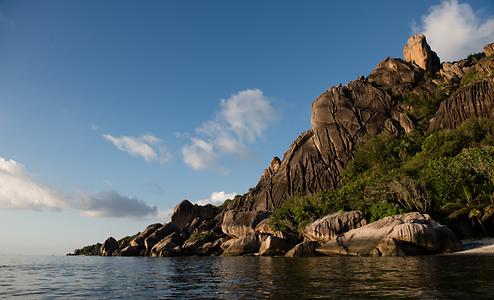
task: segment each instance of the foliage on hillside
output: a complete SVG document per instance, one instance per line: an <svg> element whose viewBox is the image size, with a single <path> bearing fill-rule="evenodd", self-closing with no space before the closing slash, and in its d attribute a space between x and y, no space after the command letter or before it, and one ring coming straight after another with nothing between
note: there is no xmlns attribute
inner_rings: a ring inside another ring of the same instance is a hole
<svg viewBox="0 0 494 300"><path fill-rule="evenodd" d="M370 136L357 149L354 160L346 167L339 189L315 194L300 195L287 200L283 206L273 213L271 224L275 229L299 234L308 223L329 213L341 210L361 210L372 221L394 214L411 211L417 211L438 216L446 216L457 218L464 215L480 226L494 215L494 122L487 120L475 120L466 123L453 130L441 130L428 135L417 131L397 137L384 133L374 136Z"/></svg>

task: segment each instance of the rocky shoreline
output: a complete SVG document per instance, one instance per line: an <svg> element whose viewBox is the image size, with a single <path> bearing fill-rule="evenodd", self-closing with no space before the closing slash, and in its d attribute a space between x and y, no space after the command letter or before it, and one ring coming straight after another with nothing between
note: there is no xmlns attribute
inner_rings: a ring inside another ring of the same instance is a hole
<svg viewBox="0 0 494 300"><path fill-rule="evenodd" d="M391 215L371 223L362 211L337 211L311 222L298 234L273 230L271 215L290 197L339 189L345 167L355 158L355 150L368 136L383 133L393 136L399 136L419 129L428 133L455 128L467 120L482 118L494 119L494 44L485 45L484 51L457 62L441 63L435 52L431 50L423 35L413 35L402 50L404 59L386 58L367 76L326 90L312 104L312 128L302 133L292 144L282 159L275 156L254 188L219 207L211 205L199 206L185 200L176 206L169 224L151 224L141 232L117 241L112 236L104 242L76 250L72 255L135 256L152 256L156 257L189 255L202 256L216 255L231 256L247 255L290 256L348 255L363 256L396 256L450 253L478 253L465 251L455 232L431 218L426 212L426 207L419 213L407 207L407 213ZM440 95L430 119L420 122L410 117L418 109L409 98L420 98L424 95Z"/></svg>

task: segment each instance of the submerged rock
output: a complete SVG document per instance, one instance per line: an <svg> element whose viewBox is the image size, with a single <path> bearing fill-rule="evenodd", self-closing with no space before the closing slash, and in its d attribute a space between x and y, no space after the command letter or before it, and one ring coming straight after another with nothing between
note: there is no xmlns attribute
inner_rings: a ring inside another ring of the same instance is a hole
<svg viewBox="0 0 494 300"><path fill-rule="evenodd" d="M429 215L415 212L388 217L353 230L347 232L335 240L329 241L316 250L326 255L345 255L368 256L394 256L413 255L434 254L459 251L462 247L460 242L449 228L438 223L432 219Z"/></svg>

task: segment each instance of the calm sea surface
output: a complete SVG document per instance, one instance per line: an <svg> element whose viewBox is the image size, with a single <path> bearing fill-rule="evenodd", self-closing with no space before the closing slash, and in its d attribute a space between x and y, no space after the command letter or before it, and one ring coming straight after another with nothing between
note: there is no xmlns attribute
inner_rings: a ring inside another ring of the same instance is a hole
<svg viewBox="0 0 494 300"><path fill-rule="evenodd" d="M142 298L188 299L201 298L247 299L254 298L294 299L311 298L367 298L374 297L436 299L474 299L494 297L494 256L438 256L395 258L326 257L310 258L256 257L203 257L163 258L28 256L0 256L0 298L81 298L89 299Z"/></svg>

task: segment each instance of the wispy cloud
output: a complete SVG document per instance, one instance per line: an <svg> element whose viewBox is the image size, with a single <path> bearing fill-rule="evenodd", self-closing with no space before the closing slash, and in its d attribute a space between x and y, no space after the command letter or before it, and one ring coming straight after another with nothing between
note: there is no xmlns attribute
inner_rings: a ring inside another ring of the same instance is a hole
<svg viewBox="0 0 494 300"><path fill-rule="evenodd" d="M8 160L0 157L0 207L4 208L37 209L60 209L67 208L68 205L63 196L53 188L39 182L28 173L23 165L13 160Z"/></svg>
<svg viewBox="0 0 494 300"><path fill-rule="evenodd" d="M92 217L107 217L130 218L137 218L151 216L157 216L158 212L158 207L149 205L142 200L135 198L124 196L115 191L111 190L94 194L83 194L78 197L77 207L82 213L84 215Z"/></svg>
<svg viewBox="0 0 494 300"><path fill-rule="evenodd" d="M149 134L138 137L128 136L121 136L117 137L110 134L102 134L103 138L108 141L112 143L116 148L122 151L129 153L130 155L137 156L141 157L148 162L156 161L162 163L169 161L172 157L171 153L168 150L160 139L154 136Z"/></svg>
<svg viewBox="0 0 494 300"><path fill-rule="evenodd" d="M215 118L205 122L196 128L194 136L190 137L190 143L182 147L182 154L184 162L194 170L219 170L224 174L226 169L218 164L218 158L222 155L234 155L241 158L249 157L250 153L248 145L254 142L261 137L266 129L273 124L277 118L277 114L268 98L258 89L248 89L239 92L226 99L220 100L220 109Z"/></svg>
<svg viewBox="0 0 494 300"><path fill-rule="evenodd" d="M0 157L0 208L5 209L17 209L40 210L46 209L63 210L71 209L79 211L84 215L94 217L111 217L132 218L150 216L152 217L158 215L158 209L154 206L148 205L142 200L121 195L115 191L111 190L104 192L94 194L88 193L80 193L76 195L65 195L56 189L40 182L32 177L26 170L23 165L13 160L8 160Z"/></svg>
<svg viewBox="0 0 494 300"><path fill-rule="evenodd" d="M486 43L494 42L494 16L483 17L478 13L476 13L468 3L461 3L456 0L446 0L439 4L431 6L428 13L421 18L420 24L414 24L412 30L415 32L423 32L426 36L429 43L432 49L437 52L442 61L453 61L463 58L472 53L480 52Z"/></svg>

